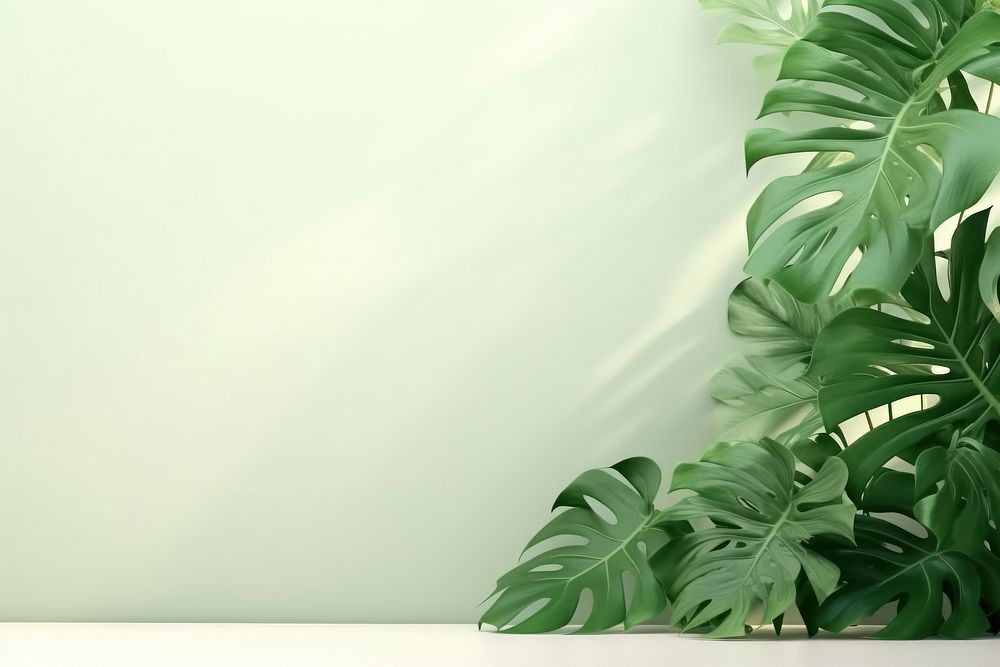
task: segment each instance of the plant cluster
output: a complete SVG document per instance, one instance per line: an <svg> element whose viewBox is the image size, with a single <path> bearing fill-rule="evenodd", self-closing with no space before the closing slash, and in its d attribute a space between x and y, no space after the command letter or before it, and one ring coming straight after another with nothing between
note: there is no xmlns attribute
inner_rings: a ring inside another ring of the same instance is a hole
<svg viewBox="0 0 1000 667"><path fill-rule="evenodd" d="M989 208L975 211L1000 170L1000 120L989 112L1000 79L1000 14L993 0L700 0L706 8L731 10L740 16L721 37L772 48L760 66L781 63L776 82L763 101L761 117L780 115L773 124L750 131L745 144L747 166L780 155L804 154L812 158L801 172L779 177L765 186L747 216L749 278L734 289L729 301L729 324L744 343L744 355L719 373L709 389L725 414L723 437L697 462L678 465L669 488L684 497L664 509L653 507L662 477L654 461L640 457L583 473L558 496L553 509L562 510L529 541L522 563L501 577L480 622L508 632L550 632L580 621L584 633L649 622L670 607L670 625L719 637L741 636L758 623L780 626L785 613L796 607L811 634L857 625L881 609L895 613L875 636L899 640L937 635L964 639L1000 629L1000 231L989 234Z"/></svg>

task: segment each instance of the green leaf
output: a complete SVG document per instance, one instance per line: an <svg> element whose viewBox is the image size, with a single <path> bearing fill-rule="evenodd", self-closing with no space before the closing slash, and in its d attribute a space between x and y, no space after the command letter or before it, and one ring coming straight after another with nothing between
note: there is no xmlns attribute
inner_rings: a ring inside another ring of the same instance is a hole
<svg viewBox="0 0 1000 667"><path fill-rule="evenodd" d="M601 469L589 470L578 477L558 496L553 508L568 508L554 518L528 542L524 552L551 539L575 539L583 544L554 546L530 558L499 578L493 595L500 594L479 621L503 631L517 633L547 632L565 627L573 618L584 590L589 589L593 597L593 609L578 632L601 631L623 623L626 629L651 618L662 611L667 603L664 592L649 566L646 555L662 544L666 536L663 531L649 528L654 515L653 502L661 481L661 474L655 463L647 458L637 457L624 460L612 467L627 483ZM627 572L635 582L632 597L628 603L622 577ZM594 510L587 498L597 501L614 515L614 521ZM526 618L510 625L521 614L544 600L544 605Z"/></svg>
<svg viewBox="0 0 1000 667"><path fill-rule="evenodd" d="M823 424L817 405L818 383L810 377L795 373L775 376L761 371L752 360L730 364L713 378L710 384L710 391L713 398L723 404L719 411L722 423L720 439L756 439L771 437L786 445L822 430Z"/></svg>
<svg viewBox="0 0 1000 667"><path fill-rule="evenodd" d="M1000 83L1000 48L992 48L984 55L971 62L962 69L968 73L987 80L993 83Z"/></svg>
<svg viewBox="0 0 1000 667"><path fill-rule="evenodd" d="M920 317L920 321L866 308L851 309L839 315L819 334L809 372L831 378L835 382L819 390L819 406L828 430L857 415L907 398L926 407L895 417L858 438L841 455L850 469L848 492L857 502L870 478L895 456L913 462L921 450L948 441L956 427L979 431L985 423L1000 417L1000 375L995 371L1000 358L1000 346L996 345L997 323L979 297L976 283L982 259L988 210L972 216L957 227L949 254L947 285L939 285L932 240L928 240L920 263L902 290L903 297ZM871 376L880 369L889 373ZM942 294L946 288L950 293L947 299Z"/></svg>
<svg viewBox="0 0 1000 667"><path fill-rule="evenodd" d="M722 427L720 440L754 440L771 437L785 444L811 435L823 427L816 402L819 380L804 373L810 359L814 342L820 330L839 312L857 305L885 299L882 295L863 293L840 294L815 304L804 304L793 298L776 283L750 278L740 283L730 295L728 310L729 327L740 337L747 358L732 362L712 379L710 393L721 405L718 411Z"/></svg>
<svg viewBox="0 0 1000 667"><path fill-rule="evenodd" d="M751 278L741 282L731 293L728 303L728 322L731 330L740 336L746 355L755 358L755 365L764 372L780 373L798 364L809 362L815 340L821 329L839 313L849 308L884 300L884 296L867 293L842 293L814 304L801 303L776 283Z"/></svg>
<svg viewBox="0 0 1000 667"><path fill-rule="evenodd" d="M861 248L862 254L846 281L845 289L872 288L888 293L897 292L920 257L924 239L943 221L979 201L1000 168L1000 119L966 109L935 110L938 86L957 70L988 52L987 47L1000 42L1000 15L986 11L973 16L955 33L939 0L828 0L805 39L794 44L784 57L779 84L767 94L760 116L789 112L810 113L835 119L836 123L796 133L764 128L752 131L746 139L747 168L766 158L789 153L831 152L847 156L828 165L775 180L764 189L748 214L747 227L751 253L745 269L754 276L774 278L795 297L811 303L829 294L853 254ZM812 199L822 195L835 201L819 204ZM875 23L872 17L892 27L890 33ZM868 124L845 128L844 122Z"/></svg>
<svg viewBox="0 0 1000 667"><path fill-rule="evenodd" d="M992 536L992 543L1000 545L997 535L997 526L1000 521L1000 454L971 438L959 438L949 447L935 447L922 452L916 462L916 494L919 499L914 508L915 516L935 534L944 547L972 554L982 551L988 538Z"/></svg>
<svg viewBox="0 0 1000 667"><path fill-rule="evenodd" d="M1000 232L995 230L989 235L979 276L979 285L981 297L995 317L1000 321L1000 299L998 299L998 281L1000 281Z"/></svg>
<svg viewBox="0 0 1000 667"><path fill-rule="evenodd" d="M659 514L658 523L694 522L695 531L675 538L653 556L652 565L668 588L668 595L673 602L672 623L688 630L714 625L708 636L741 636L757 599L763 606L761 624L773 621L794 604L796 579L803 570L819 600L825 598L835 587L839 571L831 562L809 550L803 543L816 535L831 534L851 538L855 508L842 500L847 474L844 464L838 458L829 459L815 478L799 490L794 483L795 461L788 448L767 439L759 443L715 443L697 463L680 464L675 470L670 491L685 489L696 493ZM713 527L698 530L699 524L707 519Z"/></svg>
<svg viewBox="0 0 1000 667"><path fill-rule="evenodd" d="M822 0L798 0L789 4L776 0L699 0L705 10L728 11L742 17L743 21L731 23L724 28L718 37L721 43L738 43L768 47L775 50L775 53L759 57L755 60L759 66L765 66L775 62L779 62L784 51L806 34L822 4ZM789 7L787 16L785 12L785 7Z"/></svg>
<svg viewBox="0 0 1000 667"><path fill-rule="evenodd" d="M823 539L814 541L813 548L838 565L843 585L815 610L805 603L799 607L810 617L806 624L837 632L863 621L887 604L897 602L896 617L873 636L888 639L918 639L937 634L953 638L970 638L984 633L990 627L980 603L981 595L992 601L1000 598L1000 586L994 573L1000 570L1000 559L985 551L976 560L958 552L942 550L933 537L920 537L886 520L864 515L857 517L854 530L856 544ZM945 618L945 597L949 603L949 612Z"/></svg>

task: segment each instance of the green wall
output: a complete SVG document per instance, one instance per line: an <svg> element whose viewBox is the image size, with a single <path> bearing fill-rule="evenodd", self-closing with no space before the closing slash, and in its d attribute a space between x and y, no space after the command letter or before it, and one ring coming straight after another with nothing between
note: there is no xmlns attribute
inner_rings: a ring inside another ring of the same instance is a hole
<svg viewBox="0 0 1000 667"><path fill-rule="evenodd" d="M741 49L714 45L717 22L701 15L695 0L268 2L7 0L0 10L0 304L0 620L471 622L497 574L510 565L562 486L583 469L642 453L667 466L700 453L713 436L706 382L733 347L725 330L725 300L744 254L742 215L755 188L743 184L741 142L764 86Z"/></svg>

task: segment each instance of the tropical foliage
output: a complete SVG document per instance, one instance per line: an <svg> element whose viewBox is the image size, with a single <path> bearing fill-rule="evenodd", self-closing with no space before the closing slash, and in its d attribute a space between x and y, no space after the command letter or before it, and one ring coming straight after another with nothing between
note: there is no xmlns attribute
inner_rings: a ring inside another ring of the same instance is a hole
<svg viewBox="0 0 1000 667"><path fill-rule="evenodd" d="M649 458L634 458L580 475L556 500L556 516L529 542L522 563L500 578L480 623L508 632L597 631L655 621L714 637L740 636L767 622L780 631L785 614L797 610L811 635L863 623L878 611L894 613L873 636L890 639L971 638L1000 628L1000 230L989 234L991 209L981 202L1000 171L1000 119L991 113L1000 74L1000 2L978 0L700 0L705 9L729 11L733 18L720 39L765 48L761 62L781 63L760 116L786 116L748 133L745 148L748 169L765 158L804 153L812 158L800 173L779 177L765 186L747 215L748 275L729 296L729 326L741 342L742 355L722 368L708 388L719 407L721 434L698 462L677 465L666 498L657 500L661 472Z"/></svg>

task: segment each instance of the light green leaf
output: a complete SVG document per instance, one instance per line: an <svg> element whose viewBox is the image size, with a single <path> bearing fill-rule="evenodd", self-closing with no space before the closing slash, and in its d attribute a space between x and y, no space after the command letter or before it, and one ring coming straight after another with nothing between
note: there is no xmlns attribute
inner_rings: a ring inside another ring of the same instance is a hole
<svg viewBox="0 0 1000 667"><path fill-rule="evenodd" d="M530 558L499 578L493 595L500 594L479 621L506 632L519 633L546 632L564 628L572 619L585 588L592 593L593 609L578 632L601 631L622 623L628 628L649 619L663 610L666 603L664 591L648 565L646 553L651 553L664 542L666 533L649 527L654 515L653 502L661 481L660 471L654 462L645 457L625 459L611 468L627 480L627 484L605 470L595 469L583 473L558 496L553 509L568 508L554 518L528 542L525 551L551 539L575 539L579 544L553 546ZM623 576L627 572L635 582L631 602L627 603ZM587 498L597 501L614 515L614 520L595 511ZM543 606L523 620L517 617L544 600Z"/></svg>
<svg viewBox="0 0 1000 667"><path fill-rule="evenodd" d="M731 364L712 378L710 391L713 398L723 404L719 411L722 424L720 439L758 439L769 436L786 445L815 433L824 427L817 405L818 383L810 377L794 372L781 375L773 375L763 372L753 364L753 359Z"/></svg>
<svg viewBox="0 0 1000 667"><path fill-rule="evenodd" d="M854 529L856 544L825 539L814 540L812 547L839 567L843 585L816 609L806 604L799 604L808 625L838 632L863 621L887 604L897 602L896 616L874 637L889 639L918 639L937 634L953 638L970 638L984 633L990 625L980 603L981 596L994 605L1000 600L1000 586L995 575L1000 569L1000 559L986 551L974 559L960 553L941 549L933 537L920 537L882 519L863 515L857 517ZM945 617L945 598L948 611Z"/></svg>
<svg viewBox="0 0 1000 667"><path fill-rule="evenodd" d="M993 47L987 54L976 59L963 68L968 73L994 83L1000 83L1000 47Z"/></svg>
<svg viewBox="0 0 1000 667"><path fill-rule="evenodd" d="M996 319L1000 320L1000 299L998 299L998 281L1000 281L1000 231L995 230L989 235L979 275L979 285L981 297Z"/></svg>
<svg viewBox="0 0 1000 667"><path fill-rule="evenodd" d="M760 443L717 443L710 448L698 463L680 464L675 470L670 491L685 489L696 493L659 514L657 524L670 525L679 522L694 522L695 531L673 539L651 559L654 568L665 583L673 604L672 623L686 629L714 626L708 636L741 636L757 600L762 601L762 623L772 622L794 603L796 578L803 571L819 599L824 599L835 587L839 571L831 562L809 550L804 543L815 535L830 534L851 538L855 508L842 500L848 471L838 458L828 460L814 479L800 489L794 484L795 462L788 448L766 439ZM707 519L713 526L702 530L698 524Z"/></svg>
<svg viewBox="0 0 1000 667"><path fill-rule="evenodd" d="M757 440L763 437L771 437L785 444L811 435L823 427L816 403L819 380L804 373L815 339L822 327L841 311L864 303L885 300L885 296L866 293L841 293L816 304L804 304L793 298L776 283L750 278L740 283L730 295L728 310L730 329L739 335L746 358L731 362L711 380L710 393L720 404L718 411L722 428L720 440Z"/></svg>
<svg viewBox="0 0 1000 667"><path fill-rule="evenodd" d="M722 427L720 440L756 440L770 436L785 445L815 433L823 427L817 405L817 392L821 380L805 373L815 340L821 329L840 312L851 307L889 300L883 295L868 291L841 293L814 304L800 303L776 283L750 278L740 283L730 295L728 309L729 326L740 338L746 358L731 362L711 380L710 389L713 398L721 404L718 411Z"/></svg>
<svg viewBox="0 0 1000 667"><path fill-rule="evenodd" d="M756 59L758 66L766 66L779 61L784 51L807 33L811 24L822 4L822 0L796 0L790 3L779 0L699 0L703 8L712 11L727 11L742 17L744 21L731 23L724 28L719 36L719 41L725 43L738 43L768 47L776 51Z"/></svg>
<svg viewBox="0 0 1000 667"><path fill-rule="evenodd" d="M819 334L809 372L834 380L819 390L819 406L828 430L857 415L905 399L923 403L925 408L897 416L858 438L840 455L850 468L849 494L857 503L870 479L895 456L913 462L921 450L948 441L956 427L978 432L990 421L1000 418L1000 375L995 371L1000 360L997 322L978 296L977 279L983 256L987 211L972 216L957 227L949 254L947 286L939 286L932 240L928 240L921 261L901 292L921 321L867 308L850 309L839 315ZM943 289L950 292L948 299L943 296Z"/></svg>
<svg viewBox="0 0 1000 667"><path fill-rule="evenodd" d="M915 493L919 499L914 508L915 516L935 534L944 547L972 554L982 551L987 540L1000 547L996 528L1000 521L1000 454L971 438L958 438L948 447L935 447L922 452L916 462L916 478Z"/></svg>
<svg viewBox="0 0 1000 667"><path fill-rule="evenodd" d="M754 364L764 372L780 373L798 364L809 362L814 342L821 329L839 313L849 308L884 300L884 296L867 293L842 293L814 304L801 303L776 283L751 278L741 282L731 293L728 304L728 321L731 330L740 336L746 356L755 358Z"/></svg>
<svg viewBox="0 0 1000 667"><path fill-rule="evenodd" d="M794 44L785 55L778 85L766 96L761 116L789 112L810 113L833 118L837 123L796 133L764 128L750 132L746 142L747 168L766 158L789 153L831 152L849 156L826 166L775 180L764 189L748 214L747 227L751 253L745 269L754 276L775 278L795 297L811 303L828 295L853 254L860 248L863 254L846 281L845 289L870 288L893 294L898 290L919 258L924 239L943 221L979 201L1000 168L1000 119L966 109L935 110L938 86L950 75L988 52L988 47L1000 42L1000 15L989 11L974 15L955 33L939 0L827 0L805 39ZM835 199L827 204L810 201L821 195ZM875 23L870 16L892 27L890 33ZM844 128L844 122L867 124Z"/></svg>

